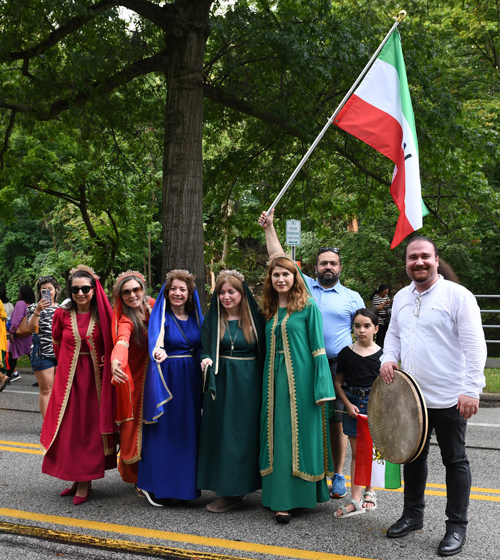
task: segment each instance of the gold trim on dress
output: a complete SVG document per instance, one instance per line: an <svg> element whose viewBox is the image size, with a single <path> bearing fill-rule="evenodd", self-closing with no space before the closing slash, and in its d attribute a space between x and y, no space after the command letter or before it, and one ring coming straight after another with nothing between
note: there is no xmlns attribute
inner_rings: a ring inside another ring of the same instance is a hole
<svg viewBox="0 0 500 560"><path fill-rule="evenodd" d="M311 353L313 357L314 358L315 358L322 355L326 355L326 351L325 348L321 348L312 352Z"/></svg>
<svg viewBox="0 0 500 560"><path fill-rule="evenodd" d="M125 346L128 350L129 348L129 343L127 343L127 342L120 339L120 341L119 339L116 343L117 346L119 344Z"/></svg>
<svg viewBox="0 0 500 560"><path fill-rule="evenodd" d="M267 423L267 446L269 465L267 468L261 470L261 476L265 476L273 472L274 442L274 369L276 349L276 340L275 331L278 321L278 310L273 319L273 323L271 329L271 341L270 356L268 372L268 389L267 396L268 400Z"/></svg>
<svg viewBox="0 0 500 560"><path fill-rule="evenodd" d="M70 317L70 326L75 344L74 350L70 365L68 378L60 408L57 420L56 428L52 439L48 446L43 449L45 454L49 450L56 438L61 425L64 414L67 406L78 359L81 345L81 338L79 334L75 310L71 310L69 313ZM63 329L66 328L63 323Z"/></svg>

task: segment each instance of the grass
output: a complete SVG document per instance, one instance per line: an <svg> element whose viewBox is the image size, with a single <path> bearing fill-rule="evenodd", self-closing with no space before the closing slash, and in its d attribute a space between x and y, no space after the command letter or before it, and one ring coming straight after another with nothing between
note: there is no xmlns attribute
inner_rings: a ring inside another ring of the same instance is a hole
<svg viewBox="0 0 500 560"><path fill-rule="evenodd" d="M493 368L485 369L486 385L483 391L490 393L500 393L500 369Z"/></svg>
<svg viewBox="0 0 500 560"><path fill-rule="evenodd" d="M487 393L500 393L500 369L494 368L486 368L485 371L486 382L486 386L483 391ZM23 357L18 359L17 366L27 368L31 367L28 357Z"/></svg>

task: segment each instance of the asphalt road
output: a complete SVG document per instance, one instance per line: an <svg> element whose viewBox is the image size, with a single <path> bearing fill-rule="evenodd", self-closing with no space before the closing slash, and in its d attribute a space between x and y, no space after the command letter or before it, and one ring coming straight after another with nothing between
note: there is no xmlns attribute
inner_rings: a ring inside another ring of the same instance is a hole
<svg viewBox="0 0 500 560"><path fill-rule="evenodd" d="M10 385L0 396L0 557L15 560L66 558L79 559L131 559L156 557L194 559L248 558L253 559L300 558L331 560L351 558L398 559L437 559L437 546L444 533L445 475L437 446L431 445L424 529L401 539L386 539L384 530L401 515L402 495L400 491L378 491L379 506L376 511L344 520L334 520L332 513L344 500L333 500L312 510L298 511L289 525L279 526L273 521L272 513L261 506L260 492L247 497L245 508L223 514L209 514L204 507L215 495L204 491L201 498L188 504L171 508L154 508L136 494L131 485L122 482L116 470L94 483L91 499L79 507L74 506L70 498L61 498L58 493L66 486L64 482L41 474L42 455L38 445L41 419L37 411L37 388L32 386L35 376L23 374L22 379ZM469 422L467 442L473 477L473 490L469 513L470 520L465 550L458 556L461 560L495 560L499 557L500 532L500 408L481 407L479 413Z"/></svg>

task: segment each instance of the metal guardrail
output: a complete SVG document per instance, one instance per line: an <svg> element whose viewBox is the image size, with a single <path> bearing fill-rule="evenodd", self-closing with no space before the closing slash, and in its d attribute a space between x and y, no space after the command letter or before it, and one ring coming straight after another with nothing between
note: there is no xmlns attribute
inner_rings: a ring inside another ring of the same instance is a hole
<svg viewBox="0 0 500 560"><path fill-rule="evenodd" d="M500 309L480 309L481 314L490 313L495 313L500 314ZM475 295L476 298L488 298L499 299L500 295ZM500 324L494 325L487 325L483 324L483 329L491 328L500 329ZM490 343L499 344L500 340L486 340L486 343Z"/></svg>

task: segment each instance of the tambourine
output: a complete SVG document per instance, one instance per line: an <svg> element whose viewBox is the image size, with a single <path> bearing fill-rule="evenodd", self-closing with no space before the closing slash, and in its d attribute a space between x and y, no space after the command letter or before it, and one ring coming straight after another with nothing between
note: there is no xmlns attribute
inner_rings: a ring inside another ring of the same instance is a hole
<svg viewBox="0 0 500 560"><path fill-rule="evenodd" d="M371 389L368 402L368 424L373 443L382 457L393 464L402 464L411 462L419 456L426 442L428 430L428 420L425 399L417 383L412 376L401 370L394 370L394 381L390 384L386 384L380 375L378 376Z"/></svg>

